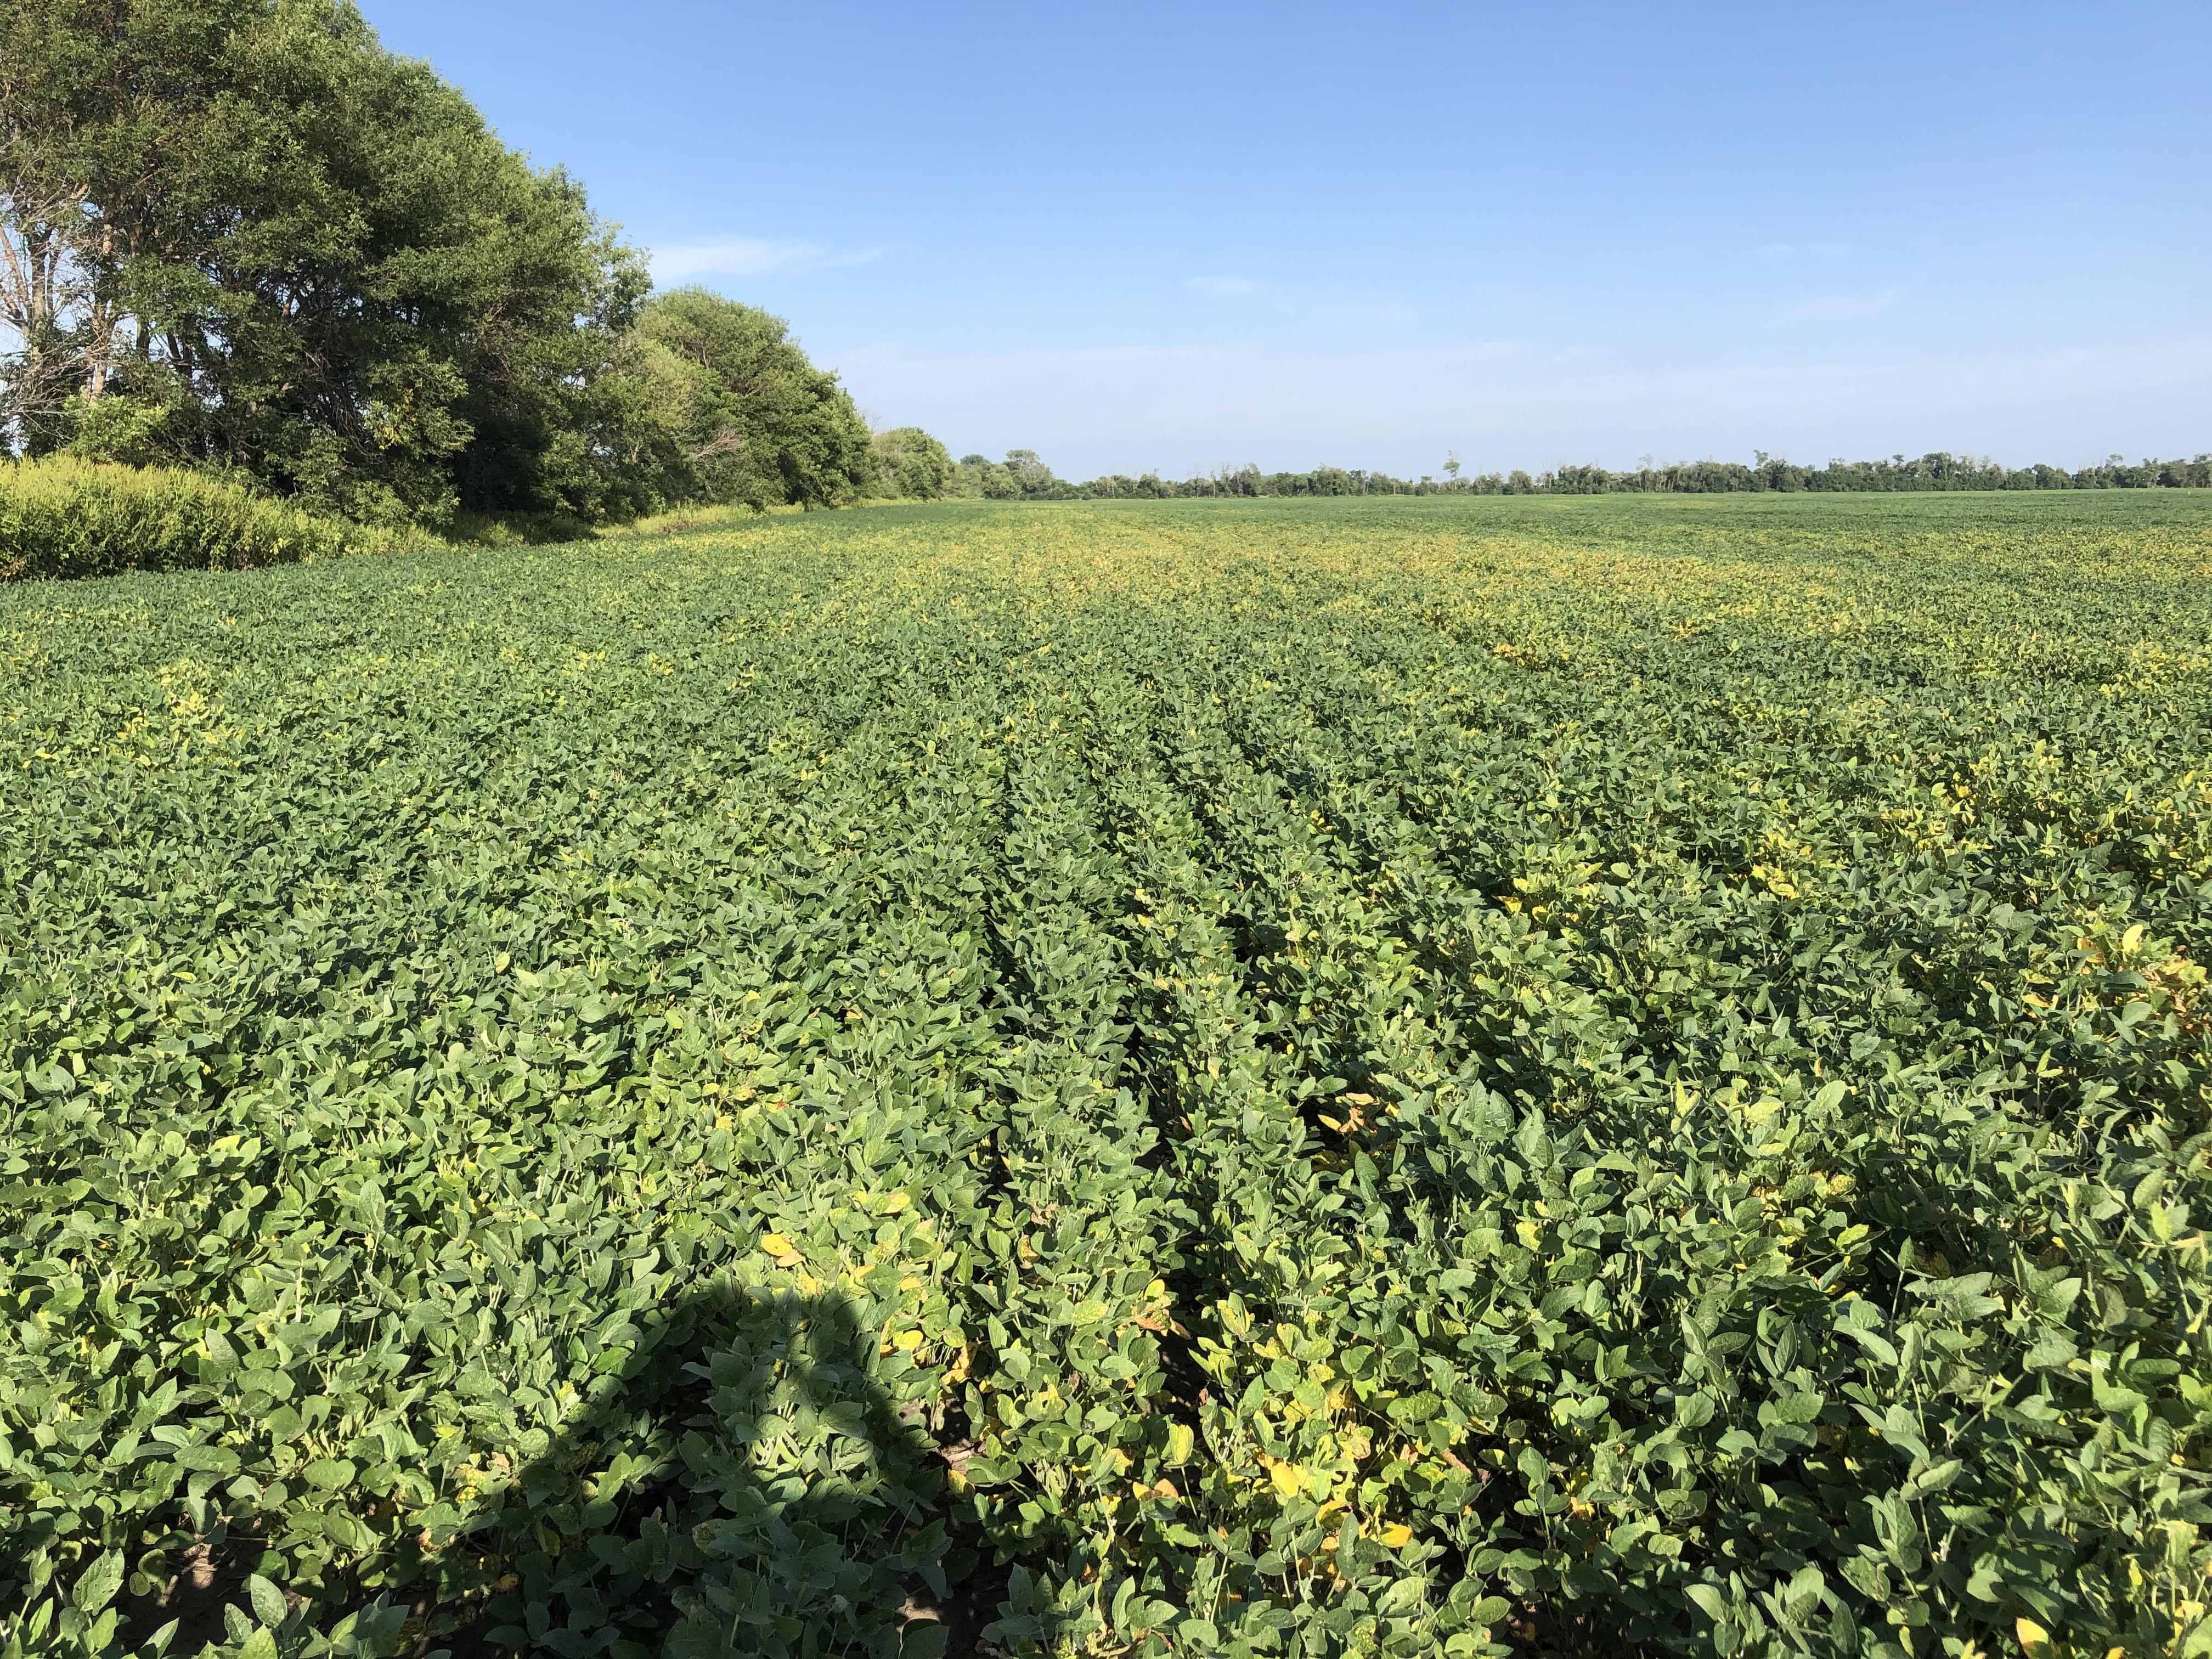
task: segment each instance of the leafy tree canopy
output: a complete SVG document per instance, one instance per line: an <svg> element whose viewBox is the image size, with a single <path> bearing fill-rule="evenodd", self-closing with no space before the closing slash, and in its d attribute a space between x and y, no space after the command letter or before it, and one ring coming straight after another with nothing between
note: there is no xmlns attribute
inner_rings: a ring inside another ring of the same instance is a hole
<svg viewBox="0 0 2212 1659"><path fill-rule="evenodd" d="M945 495L954 478L955 465L945 445L919 428L907 427L890 429L875 434L872 446L878 474L874 487L884 495L919 499L934 499Z"/></svg>
<svg viewBox="0 0 2212 1659"><path fill-rule="evenodd" d="M968 497L997 500L1061 499L1070 495L1071 487L1058 478L1032 449L1011 449L1002 462L994 463L978 453L961 457L951 488L953 494Z"/></svg>
<svg viewBox="0 0 2212 1659"><path fill-rule="evenodd" d="M8 255L0 318L12 337L6 413L16 447L215 465L356 517L440 520L455 509L563 508L596 517L625 504L597 383L647 284L641 264L590 211L580 186L558 171L538 170L500 143L465 96L422 64L386 52L349 0L0 0L0 210Z"/></svg>
<svg viewBox="0 0 2212 1659"><path fill-rule="evenodd" d="M878 471L867 426L833 373L816 368L789 335L787 323L764 312L694 286L655 295L640 311L632 337L624 343L610 396L623 406L617 424L626 434L622 454L665 501L703 501L752 505L835 506L866 492Z"/></svg>

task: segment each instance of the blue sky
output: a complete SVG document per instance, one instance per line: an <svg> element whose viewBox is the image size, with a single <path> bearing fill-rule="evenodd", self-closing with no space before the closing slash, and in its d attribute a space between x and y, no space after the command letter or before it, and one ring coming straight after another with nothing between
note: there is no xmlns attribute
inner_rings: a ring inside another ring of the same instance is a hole
<svg viewBox="0 0 2212 1659"><path fill-rule="evenodd" d="M471 94L508 143L578 174L666 282L698 281L782 314L879 424L922 424L960 453L1033 447L1062 474L1333 464L1420 474L1455 452L1474 470L1778 453L1808 460L1941 448L2057 462L2212 449L2212 4L1330 7L1300 5L758 6L690 0L362 0L389 46L427 59Z"/></svg>

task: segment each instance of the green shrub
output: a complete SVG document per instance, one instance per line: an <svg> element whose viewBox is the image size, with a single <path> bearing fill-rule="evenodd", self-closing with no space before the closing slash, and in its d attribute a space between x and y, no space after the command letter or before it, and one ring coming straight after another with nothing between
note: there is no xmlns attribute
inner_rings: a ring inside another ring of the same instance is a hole
<svg viewBox="0 0 2212 1659"><path fill-rule="evenodd" d="M399 532L319 518L230 482L180 470L133 468L58 457L0 466L0 580L106 575L130 570L249 568L428 543L422 532Z"/></svg>
<svg viewBox="0 0 2212 1659"><path fill-rule="evenodd" d="M444 538L456 545L495 548L537 546L591 540L597 532L590 523L568 513L556 511L486 514L463 510L443 526Z"/></svg>

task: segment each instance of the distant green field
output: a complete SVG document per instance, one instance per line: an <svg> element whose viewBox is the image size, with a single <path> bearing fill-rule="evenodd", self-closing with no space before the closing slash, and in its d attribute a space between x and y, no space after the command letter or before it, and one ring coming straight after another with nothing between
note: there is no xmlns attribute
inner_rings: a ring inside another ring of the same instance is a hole
<svg viewBox="0 0 2212 1659"><path fill-rule="evenodd" d="M9 586L0 602L0 1649L40 1654L175 1653L937 1654L1179 1654L2193 1655L2212 1651L2212 494L1376 501L879 508L585 545Z"/></svg>

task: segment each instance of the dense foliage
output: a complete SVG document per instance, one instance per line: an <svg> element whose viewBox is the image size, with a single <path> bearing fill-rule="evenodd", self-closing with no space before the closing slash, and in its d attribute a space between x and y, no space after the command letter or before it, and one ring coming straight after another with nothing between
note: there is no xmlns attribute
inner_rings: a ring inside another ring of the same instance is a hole
<svg viewBox="0 0 2212 1659"><path fill-rule="evenodd" d="M366 519L442 520L456 507L600 512L609 489L592 383L645 283L641 265L593 219L573 180L534 168L500 143L465 97L421 64L385 52L349 0L5 0L0 6L0 203L10 246L0 313L23 343L6 380L15 439L34 454L68 443L95 456L237 467L312 504Z"/></svg>
<svg viewBox="0 0 2212 1659"><path fill-rule="evenodd" d="M1018 449L1008 452L1003 462L994 463L978 453L963 456L956 465L946 492L961 499L1018 500L1067 500L1081 497L1088 488L1057 478L1033 450ZM1164 489L1153 493L1163 497L1174 492Z"/></svg>
<svg viewBox="0 0 2212 1659"><path fill-rule="evenodd" d="M832 506L851 501L874 485L877 465L867 427L834 374L817 369L790 337L782 319L701 289L687 288L656 295L643 307L611 384L628 402L623 425L632 439L623 462L646 511L678 503Z"/></svg>
<svg viewBox="0 0 2212 1659"><path fill-rule="evenodd" d="M319 517L230 482L182 471L88 465L65 457L33 462L0 463L0 583L21 579L106 575L132 570L248 568L367 551L390 551L432 538Z"/></svg>
<svg viewBox="0 0 2212 1659"><path fill-rule="evenodd" d="M0 1643L23 1653L119 1652L176 1619L241 1656L500 1646L560 1653L932 1653L976 1630L1014 1653L2027 1655L2195 1655L2207 1642L2212 1279L2205 1242L2212 811L2212 605L2204 497L2142 494L2023 498L1274 503L822 514L569 555L516 551L0 591Z"/></svg>
<svg viewBox="0 0 2212 1659"><path fill-rule="evenodd" d="M877 474L872 491L881 497L932 500L951 494L957 469L943 443L919 428L905 427L877 433L872 441Z"/></svg>

